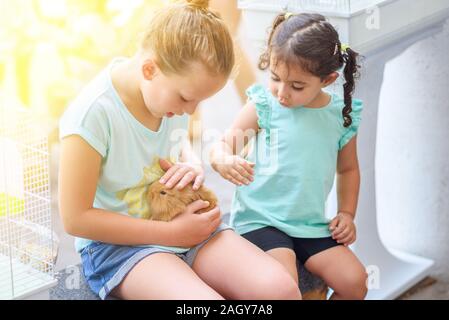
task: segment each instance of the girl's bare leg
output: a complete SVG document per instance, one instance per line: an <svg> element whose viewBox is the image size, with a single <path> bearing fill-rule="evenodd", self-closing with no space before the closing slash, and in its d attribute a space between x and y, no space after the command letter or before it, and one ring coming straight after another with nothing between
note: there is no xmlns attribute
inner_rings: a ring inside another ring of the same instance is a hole
<svg viewBox="0 0 449 320"><path fill-rule="evenodd" d="M321 252L311 257L306 261L305 266L309 271L324 280L328 286L332 288L334 292L330 299L359 300L364 299L367 293L367 274L365 268L349 248L342 246L337 246Z"/></svg>
<svg viewBox="0 0 449 320"><path fill-rule="evenodd" d="M214 289L223 296L230 299L257 299L261 300L272 299L301 299L301 295L297 284L281 264L254 245L231 230L227 230L219 233L200 249L193 265L194 270L204 282Z"/></svg>
<svg viewBox="0 0 449 320"><path fill-rule="evenodd" d="M272 249L265 252L274 258L284 266L284 267L292 277L297 284L298 284L298 271L296 265L296 255L294 251L288 248L275 248L277 249Z"/></svg>
<svg viewBox="0 0 449 320"><path fill-rule="evenodd" d="M164 300L219 300L224 298L201 280L187 264L178 257L173 254L165 253L155 253L143 259L132 269L119 286L112 291L111 295L121 299L134 300L149 300L153 299Z"/></svg>

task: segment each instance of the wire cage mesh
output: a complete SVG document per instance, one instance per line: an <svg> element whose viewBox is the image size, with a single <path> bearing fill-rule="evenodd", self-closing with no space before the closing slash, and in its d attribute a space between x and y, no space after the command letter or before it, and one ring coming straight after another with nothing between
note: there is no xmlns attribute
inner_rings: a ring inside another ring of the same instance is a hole
<svg viewBox="0 0 449 320"><path fill-rule="evenodd" d="M49 288L55 284L54 267L56 261L58 240L52 229L48 142L34 116L27 109L10 108L0 105L0 263L0 299L20 299Z"/></svg>

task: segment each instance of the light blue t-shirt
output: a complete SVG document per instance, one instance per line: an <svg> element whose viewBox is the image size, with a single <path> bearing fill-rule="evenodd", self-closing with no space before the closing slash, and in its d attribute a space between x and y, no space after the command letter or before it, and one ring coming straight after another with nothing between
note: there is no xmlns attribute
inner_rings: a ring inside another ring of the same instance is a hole
<svg viewBox="0 0 449 320"><path fill-rule="evenodd" d="M232 201L230 222L239 234L242 234L268 226L274 227L293 237L302 238L321 238L330 236L328 225L330 221L326 218L325 203L332 188L336 171L338 153L356 134L359 126L362 104L361 100L353 100L352 125L345 129L342 113L344 102L338 95L332 94L330 103L324 107L315 109L303 107L289 108L283 107L267 88L260 85L254 85L247 90L248 97L256 106L260 130L253 141L247 159L255 164L255 179L250 185L237 188Z"/></svg>
<svg viewBox="0 0 449 320"><path fill-rule="evenodd" d="M108 210L137 218L149 218L148 204L145 198L148 185L161 177L164 173L157 162L159 158L171 159L176 162L187 136L188 116L175 116L171 118L164 117L157 132L150 130L138 121L129 111L123 103L113 85L110 73L113 65L124 61L124 59L115 59L111 64L86 86L76 99L70 104L60 121L60 139L72 135L79 135L102 156L101 169L93 205L96 208ZM92 242L90 239L75 238L75 247L78 252ZM173 248L177 252L182 252L188 250L183 248Z"/></svg>

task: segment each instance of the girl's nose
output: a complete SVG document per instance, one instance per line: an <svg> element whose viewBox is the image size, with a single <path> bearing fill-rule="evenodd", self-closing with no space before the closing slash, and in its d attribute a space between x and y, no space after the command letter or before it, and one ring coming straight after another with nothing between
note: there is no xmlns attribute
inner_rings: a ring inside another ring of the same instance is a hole
<svg viewBox="0 0 449 320"><path fill-rule="evenodd" d="M281 104L282 103L287 103L289 99L289 95L285 88L286 87L282 88L280 87L278 91L278 98Z"/></svg>
<svg viewBox="0 0 449 320"><path fill-rule="evenodd" d="M283 105L284 105L288 104L288 100L287 99L283 97L279 97L279 102Z"/></svg>
<svg viewBox="0 0 449 320"><path fill-rule="evenodd" d="M288 90L286 86L282 84L281 84L278 89L278 98L284 100L288 100L289 96Z"/></svg>

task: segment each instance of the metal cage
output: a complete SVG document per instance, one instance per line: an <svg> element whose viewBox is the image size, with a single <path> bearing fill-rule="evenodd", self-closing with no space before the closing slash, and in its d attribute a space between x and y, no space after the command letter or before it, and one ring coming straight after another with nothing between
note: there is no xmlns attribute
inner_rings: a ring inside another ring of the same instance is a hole
<svg viewBox="0 0 449 320"><path fill-rule="evenodd" d="M28 110L17 108L8 108L0 105L0 256L0 299L19 299L28 297L55 285L54 269L57 253L57 239L52 230L48 143L47 138L39 126L39 122Z"/></svg>

